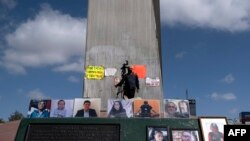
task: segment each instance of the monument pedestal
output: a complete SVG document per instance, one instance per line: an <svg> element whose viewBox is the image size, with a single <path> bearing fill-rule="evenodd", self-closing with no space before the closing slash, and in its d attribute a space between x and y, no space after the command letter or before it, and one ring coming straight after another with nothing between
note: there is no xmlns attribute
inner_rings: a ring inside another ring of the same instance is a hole
<svg viewBox="0 0 250 141"><path fill-rule="evenodd" d="M196 129L200 131L198 121L198 119L173 119L159 118L155 119L151 118L41 118L36 118L31 119L27 118L22 119L17 132L16 136L15 141L53 141L93 141L147 141L147 126L164 126L169 128L180 129ZM169 129L168 136L170 133Z"/></svg>

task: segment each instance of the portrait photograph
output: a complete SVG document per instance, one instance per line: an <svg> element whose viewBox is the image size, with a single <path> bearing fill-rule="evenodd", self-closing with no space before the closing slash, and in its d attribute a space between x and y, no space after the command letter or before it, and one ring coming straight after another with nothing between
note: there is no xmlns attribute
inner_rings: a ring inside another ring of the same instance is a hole
<svg viewBox="0 0 250 141"><path fill-rule="evenodd" d="M108 113L107 111L107 117L112 118L128 118L133 117L132 102L132 100L130 99L125 100L123 99L109 99L108 102L107 107L108 105L107 109Z"/></svg>
<svg viewBox="0 0 250 141"><path fill-rule="evenodd" d="M169 132L168 134L169 129L168 126L147 126L147 141L169 141Z"/></svg>
<svg viewBox="0 0 250 141"><path fill-rule="evenodd" d="M51 108L50 117L64 118L67 117L73 117L73 113L74 101L73 99L69 100L70 99L65 100L67 99L63 100L65 99L59 99L55 100L51 100Z"/></svg>
<svg viewBox="0 0 250 141"><path fill-rule="evenodd" d="M100 117L101 101L101 99L99 98L75 98L74 103L73 117Z"/></svg>
<svg viewBox="0 0 250 141"><path fill-rule="evenodd" d="M227 125L227 121L226 117L199 117L199 124L201 128L203 140L206 141L224 141L224 125Z"/></svg>
<svg viewBox="0 0 250 141"><path fill-rule="evenodd" d="M164 117L167 118L189 118L190 116L190 111L189 102L188 100L180 99L164 99Z"/></svg>
<svg viewBox="0 0 250 141"><path fill-rule="evenodd" d="M45 100L30 100L29 108L28 113L28 117L31 118L48 118L50 115L51 104L51 100L43 99Z"/></svg>
<svg viewBox="0 0 250 141"><path fill-rule="evenodd" d="M155 118L159 118L160 116L160 100L148 99L135 99L133 103L134 108L133 113L134 111L134 117L140 117Z"/></svg>
<svg viewBox="0 0 250 141"><path fill-rule="evenodd" d="M171 129L171 141L200 141L199 134L199 133L197 129Z"/></svg>

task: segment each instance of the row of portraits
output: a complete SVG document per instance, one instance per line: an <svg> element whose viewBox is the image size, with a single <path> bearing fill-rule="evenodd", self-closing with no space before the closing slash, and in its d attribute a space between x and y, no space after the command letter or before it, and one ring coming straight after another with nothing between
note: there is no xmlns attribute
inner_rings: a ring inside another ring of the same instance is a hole
<svg viewBox="0 0 250 141"><path fill-rule="evenodd" d="M89 99L83 98L77 98L75 99L64 99L50 100L46 99L40 100L31 100L29 106L28 117L32 118L55 117L101 117L100 113L101 107L101 98L93 98ZM130 99L126 100L120 99L109 99L107 105L107 117L113 118L126 117L128 118L133 117L146 117L157 118L161 117L160 100L148 99ZM190 114L189 101L182 99L164 99L164 118L189 118Z"/></svg>
<svg viewBox="0 0 250 141"><path fill-rule="evenodd" d="M147 126L147 141L195 141L199 141L202 139L205 141L224 141L224 125L227 125L227 121L226 117L199 117L198 121L199 121L200 130L194 128L189 129L175 128L169 128L169 126Z"/></svg>
<svg viewBox="0 0 250 141"><path fill-rule="evenodd" d="M197 129L184 129L170 128L167 126L148 126L147 129L147 141L170 141L168 140L175 141L200 141L199 132Z"/></svg>

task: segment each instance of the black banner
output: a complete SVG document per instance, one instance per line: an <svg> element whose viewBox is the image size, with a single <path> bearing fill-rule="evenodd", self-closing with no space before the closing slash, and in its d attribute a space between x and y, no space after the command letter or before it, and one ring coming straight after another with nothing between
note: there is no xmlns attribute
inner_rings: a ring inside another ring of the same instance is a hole
<svg viewBox="0 0 250 141"><path fill-rule="evenodd" d="M119 141L120 139L120 125L118 124L100 124L102 125L94 124L62 124L64 125L56 124L30 124L28 128L25 141Z"/></svg>

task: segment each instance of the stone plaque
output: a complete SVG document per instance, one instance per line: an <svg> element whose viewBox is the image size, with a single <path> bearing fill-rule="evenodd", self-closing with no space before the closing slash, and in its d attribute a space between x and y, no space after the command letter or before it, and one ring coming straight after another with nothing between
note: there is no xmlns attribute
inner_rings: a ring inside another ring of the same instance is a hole
<svg viewBox="0 0 250 141"><path fill-rule="evenodd" d="M120 141L120 125L118 124L30 124L27 131L25 141Z"/></svg>

